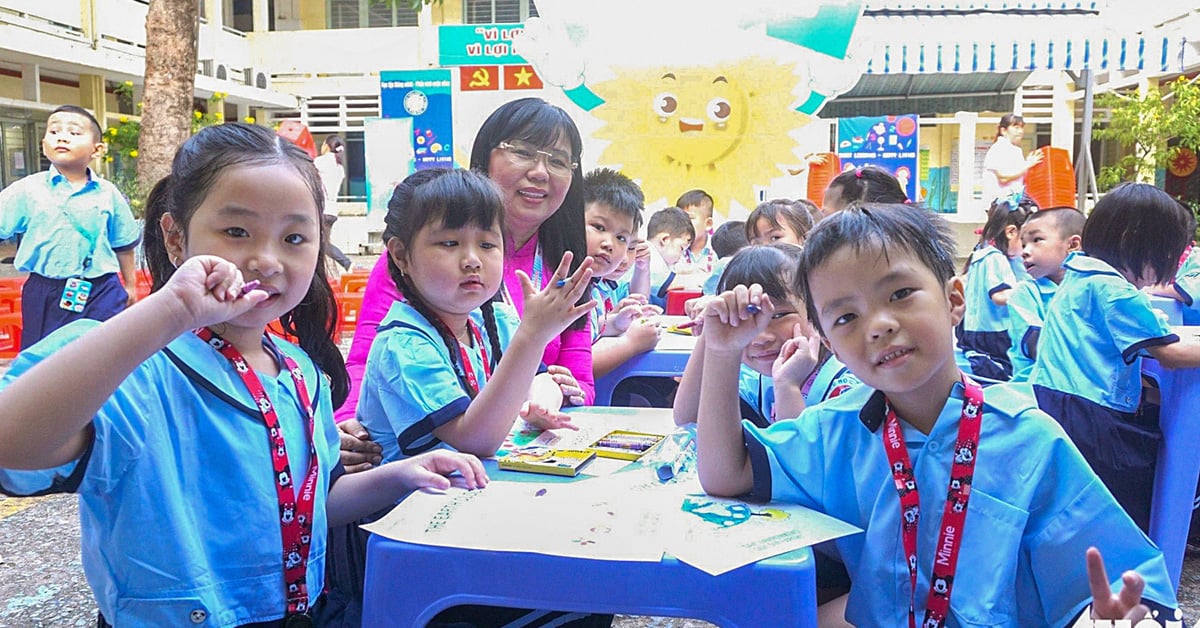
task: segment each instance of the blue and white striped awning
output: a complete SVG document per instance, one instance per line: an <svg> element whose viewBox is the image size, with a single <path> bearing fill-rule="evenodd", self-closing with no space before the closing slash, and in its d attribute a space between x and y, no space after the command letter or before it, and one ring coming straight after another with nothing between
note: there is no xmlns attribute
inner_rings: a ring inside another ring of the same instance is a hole
<svg viewBox="0 0 1200 628"><path fill-rule="evenodd" d="M1185 56L1189 44L1186 39L1162 37L1078 38L1064 37L1060 39L1013 41L884 43L877 46L865 63L865 74L904 74L1005 72L1047 70L1131 70L1161 72L1185 72Z"/></svg>

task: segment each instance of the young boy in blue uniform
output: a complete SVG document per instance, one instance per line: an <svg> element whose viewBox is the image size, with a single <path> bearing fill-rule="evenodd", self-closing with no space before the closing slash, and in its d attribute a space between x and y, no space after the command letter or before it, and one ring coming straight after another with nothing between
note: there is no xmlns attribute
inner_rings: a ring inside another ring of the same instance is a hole
<svg viewBox="0 0 1200 628"><path fill-rule="evenodd" d="M87 164L104 150L100 125L87 110L69 105L56 108L49 117L42 146L51 168L24 178L0 192L0 239L21 233L25 234L14 261L18 270L30 273L22 289L22 349L27 348L59 327L78 319L108 320L134 301L136 278L134 249L140 241L139 229L121 192L111 183L97 177ZM130 292L122 286L118 270Z"/></svg>
<svg viewBox="0 0 1200 628"><path fill-rule="evenodd" d="M1021 230L1023 266L1032 279L1019 282L1009 296L1009 334L1011 345L1008 353L1013 369L1012 382L1025 382L1030 379L1037 356L1037 345L1048 305L1063 278L1065 271L1062 265L1069 253L1079 250L1082 230L1085 219L1082 213L1073 208L1065 207L1039 211L1027 219Z"/></svg>
<svg viewBox="0 0 1200 628"><path fill-rule="evenodd" d="M695 235L695 229L687 214L677 207L669 207L653 213L647 222L647 241L650 245L651 254L650 265L650 304L665 308L667 292L672 289L697 289L708 275L683 262L684 255Z"/></svg>
<svg viewBox="0 0 1200 628"><path fill-rule="evenodd" d="M1148 529L1158 446L1162 436L1156 415L1141 412L1141 355L1148 354L1167 368L1192 368L1200 366L1200 343L1181 340L1153 308L1143 287L1170 281L1196 225L1190 211L1160 189L1148 184L1127 183L1111 190L1095 207L1083 227L1082 245L1086 254L1074 253L1064 261L1065 276L1047 312L1032 380L1039 407L1058 421L1114 496L1143 530Z"/></svg>
<svg viewBox="0 0 1200 628"><path fill-rule="evenodd" d="M1088 611L1096 618L1141 618L1151 605L1164 617L1175 618L1175 596L1161 554L1119 507L1060 429L1017 387L1001 385L982 390L955 366L951 329L962 318L964 299L961 281L953 275L953 239L945 222L934 214L906 205L869 205L847 209L822 221L809 236L797 276L811 318L829 349L865 383L803 413L800 418L761 429L738 421L735 368L743 347L769 322L775 310L757 286L741 286L705 306L705 385L699 397L698 470L704 489L712 494L798 502L861 527L864 533L835 541L853 582L844 606L845 620L860 626L944 625L1063 626ZM1125 570L1122 596L1113 598L1098 553L1088 546L1102 549L1110 565Z"/></svg>

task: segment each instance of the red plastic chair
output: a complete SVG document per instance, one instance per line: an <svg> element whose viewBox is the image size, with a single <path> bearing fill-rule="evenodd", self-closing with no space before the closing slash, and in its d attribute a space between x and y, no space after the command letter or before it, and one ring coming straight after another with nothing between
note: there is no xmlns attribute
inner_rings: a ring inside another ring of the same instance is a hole
<svg viewBox="0 0 1200 628"><path fill-rule="evenodd" d="M11 359L16 357L20 350L22 330L22 317L20 311L0 314L0 359Z"/></svg>
<svg viewBox="0 0 1200 628"><path fill-rule="evenodd" d="M340 291L343 293L363 293L365 291L369 277L369 272L355 272L351 273L346 273L341 276L340 283Z"/></svg>

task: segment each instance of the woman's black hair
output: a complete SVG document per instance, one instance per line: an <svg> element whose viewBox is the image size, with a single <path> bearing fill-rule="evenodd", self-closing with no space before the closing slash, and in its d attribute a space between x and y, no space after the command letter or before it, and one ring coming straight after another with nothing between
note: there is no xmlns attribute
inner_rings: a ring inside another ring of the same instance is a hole
<svg viewBox="0 0 1200 628"><path fill-rule="evenodd" d="M922 208L906 204L862 204L854 203L842 211L825 218L811 232L801 255L795 279L795 290L805 302L809 319L817 330L824 335L819 319L817 306L812 297L810 281L812 272L824 265L835 254L844 247L852 247L855 252L874 251L886 257L891 249L909 252L932 272L943 286L954 277L955 240L947 222L937 214Z"/></svg>
<svg viewBox="0 0 1200 628"><path fill-rule="evenodd" d="M398 238L407 256L417 235L426 226L435 225L448 229L458 229L469 225L488 230L498 225L504 233L504 212L503 201L495 185L482 174L460 169L423 169L409 176L396 186L389 201L383 236L385 243ZM406 301L437 330L458 373L463 374L456 335L428 305L416 287L400 269L395 259L388 254L388 272ZM490 344L490 366L495 367L502 354L493 303L491 298L480 306ZM460 382L469 396L474 397L477 393L460 377Z"/></svg>
<svg viewBox="0 0 1200 628"><path fill-rule="evenodd" d="M175 271L175 265L171 261L161 223L162 217L169 212L185 238L191 219L210 191L229 168L255 167L280 164L291 167L300 175L312 194L317 211L316 219L322 242L327 228L321 219L325 198L319 176L311 158L301 149L263 126L239 123L227 123L203 129L184 143L174 157L171 173L154 185L147 199L143 236L145 257L152 279L152 290L159 290ZM324 255L319 255L306 296L296 307L279 318L283 330L298 339L300 346L331 380L333 408L338 408L348 396L349 381L341 351L332 339L337 324L338 310L333 291L328 281ZM261 185L270 186L271 181L263 181Z"/></svg>
<svg viewBox="0 0 1200 628"><path fill-rule="evenodd" d="M1164 191L1150 184L1129 182L1118 185L1101 198L1088 216L1082 232L1082 248L1088 255L1102 260L1117 269L1129 272L1137 279L1152 279L1157 283L1169 282L1175 277L1180 256L1194 237L1196 222L1192 212ZM1147 267L1155 273L1154 278L1146 278L1142 274Z"/></svg>
<svg viewBox="0 0 1200 628"><path fill-rule="evenodd" d="M345 142L339 135L330 135L324 139L323 145L328 147L330 151L334 154L337 165L344 167L345 147Z"/></svg>
<svg viewBox="0 0 1200 628"><path fill-rule="evenodd" d="M577 126L564 110L540 98L523 98L503 104L486 119L476 135L470 158L471 169L488 175L491 153L501 142L517 139L539 146L550 146L560 138L567 139L571 152L571 159L575 164L581 164L583 143ZM541 224L538 230L538 239L546 264L551 268L556 267L567 250L574 253L569 272L576 271L587 255L584 206L583 177L578 165L572 171L572 178L561 207ZM586 314L572 324L572 329L581 329L588 323ZM585 293L580 300L580 304L590 301L590 295Z"/></svg>
<svg viewBox="0 0 1200 628"><path fill-rule="evenodd" d="M762 235L757 233L757 223L759 219L766 219L772 228L782 228L785 223L802 242L814 225L810 211L808 206L816 207L806 199L791 200L787 199L774 199L759 204L749 215L745 222L746 239L752 241L755 236Z"/></svg>
<svg viewBox="0 0 1200 628"><path fill-rule="evenodd" d="M846 205L856 201L862 203L905 203L909 201L905 191L896 178L883 168L868 165L845 171L839 174L830 181L827 188L839 187L841 191L841 198Z"/></svg>
<svg viewBox="0 0 1200 628"><path fill-rule="evenodd" d="M1025 124L1023 117L1014 113L1009 113L1002 116L998 124L997 132L995 138L997 139L1001 137L1001 132L1011 126L1024 126Z"/></svg>
<svg viewBox="0 0 1200 628"><path fill-rule="evenodd" d="M789 243L778 242L770 245L752 245L741 249L731 257L718 282L718 294L739 285L749 286L756 283L762 287L764 293L776 302L786 302L794 300L798 295L793 286L793 279L802 248Z"/></svg>

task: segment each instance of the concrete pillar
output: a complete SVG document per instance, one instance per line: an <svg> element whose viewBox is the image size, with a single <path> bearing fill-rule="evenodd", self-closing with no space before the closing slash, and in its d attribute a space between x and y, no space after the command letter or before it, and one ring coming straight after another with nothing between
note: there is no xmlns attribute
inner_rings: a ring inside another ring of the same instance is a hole
<svg viewBox="0 0 1200 628"><path fill-rule="evenodd" d="M104 77L100 75L82 74L79 77L80 106L92 111L100 125L102 133L107 127L107 109L105 83ZM91 162L91 168L100 170L103 174L108 175L108 169L102 158Z"/></svg>
<svg viewBox="0 0 1200 628"><path fill-rule="evenodd" d="M1051 135L1051 146L1067 149L1072 156L1075 145L1074 121L1075 101L1071 96L1074 91L1074 82L1063 72L1058 72L1053 83L1053 93Z"/></svg>
<svg viewBox="0 0 1200 628"><path fill-rule="evenodd" d="M268 0L253 0L252 8L253 32L266 32L270 30L270 20Z"/></svg>
<svg viewBox="0 0 1200 628"><path fill-rule="evenodd" d="M247 118L252 117L251 109L249 105L244 103L236 103L237 111L237 122L245 122Z"/></svg>
<svg viewBox="0 0 1200 628"><path fill-rule="evenodd" d="M106 99L105 80L102 75L83 74L79 76L80 103L81 106L92 111L102 127L106 125L107 107Z"/></svg>
<svg viewBox="0 0 1200 628"><path fill-rule="evenodd" d="M957 212L961 220L983 221L987 212L979 202L974 199L974 191L977 174L975 170L975 139L978 120L978 113L972 112L956 112L955 118L959 125L958 158L958 179Z"/></svg>
<svg viewBox="0 0 1200 628"><path fill-rule="evenodd" d="M22 99L33 102L41 102L40 77L40 66L36 64L21 64L22 86Z"/></svg>
<svg viewBox="0 0 1200 628"><path fill-rule="evenodd" d="M1139 163L1136 175L1136 180L1142 182L1154 184L1156 180L1157 173L1154 164L1156 156L1155 152L1151 151ZM1139 97L1144 98L1150 89L1159 87L1159 80L1156 78L1151 78L1143 73L1139 79L1137 88ZM1141 150L1141 147L1136 147L1135 150Z"/></svg>

